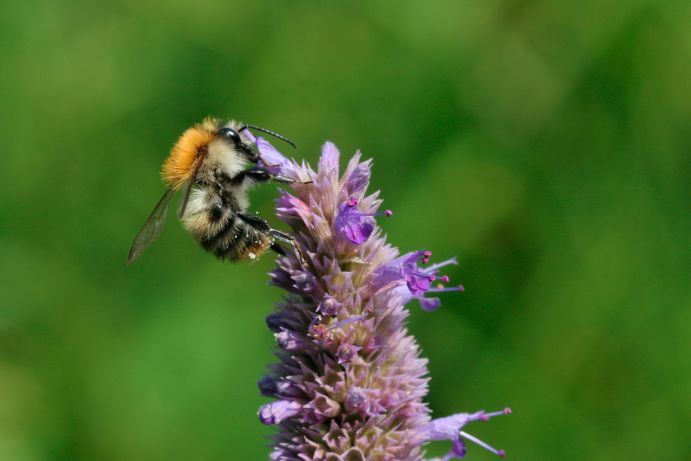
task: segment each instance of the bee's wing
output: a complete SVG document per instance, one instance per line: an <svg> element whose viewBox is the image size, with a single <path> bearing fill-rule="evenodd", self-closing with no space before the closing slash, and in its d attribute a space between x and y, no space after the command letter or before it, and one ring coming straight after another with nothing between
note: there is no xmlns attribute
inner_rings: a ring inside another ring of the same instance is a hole
<svg viewBox="0 0 691 461"><path fill-rule="evenodd" d="M192 188L196 181L197 176L205 159L205 154L203 154L197 159L192 175L188 181L178 213L178 217L181 219L183 217L188 203Z"/></svg>
<svg viewBox="0 0 691 461"><path fill-rule="evenodd" d="M184 215L194 182L194 177L188 183L185 190L180 206L178 213L178 216L181 220ZM196 175L196 169L195 171L195 177Z"/></svg>
<svg viewBox="0 0 691 461"><path fill-rule="evenodd" d="M135 239L129 252L127 260L128 265L132 263L142 252L146 248L158 238L166 218L167 208L174 192L173 189L168 189L159 201Z"/></svg>

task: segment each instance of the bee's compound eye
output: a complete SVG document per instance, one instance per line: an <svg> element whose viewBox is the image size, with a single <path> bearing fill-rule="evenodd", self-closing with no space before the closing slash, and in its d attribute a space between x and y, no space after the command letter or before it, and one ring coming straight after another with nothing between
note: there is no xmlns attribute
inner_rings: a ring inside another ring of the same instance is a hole
<svg viewBox="0 0 691 461"><path fill-rule="evenodd" d="M241 143L241 139L239 134L238 133L238 132L231 128L225 127L219 130L218 134L222 137L231 141L236 145L238 145Z"/></svg>

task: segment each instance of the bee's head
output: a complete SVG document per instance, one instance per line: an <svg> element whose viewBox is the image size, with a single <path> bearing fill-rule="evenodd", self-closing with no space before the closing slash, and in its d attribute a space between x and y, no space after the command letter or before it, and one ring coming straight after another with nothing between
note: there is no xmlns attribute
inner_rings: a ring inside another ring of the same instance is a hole
<svg viewBox="0 0 691 461"><path fill-rule="evenodd" d="M243 140L238 132L238 125L234 122L230 122L224 125L220 120L208 118L201 123L186 130L174 145L167 159L163 164L161 174L164 181L170 188L177 190L186 182L191 179L197 167L201 166L200 161L204 161L212 145L219 147L225 145L240 153L249 160L254 161L256 156L252 151L247 143Z"/></svg>
<svg viewBox="0 0 691 461"><path fill-rule="evenodd" d="M217 131L217 135L226 142L230 144L238 151L247 156L250 161L256 162L258 158L257 154L253 152L250 146L241 136L239 132L242 128L236 128L234 121L222 127Z"/></svg>
<svg viewBox="0 0 691 461"><path fill-rule="evenodd" d="M195 171L203 175L210 174L208 170L219 165L229 174L236 173L243 168L246 161L257 163L260 156L250 147L255 140L249 129L251 128L268 134L295 146L291 141L279 134L264 128L248 125L244 125L234 121L224 123L217 119L207 118L203 122L188 129L183 133L172 149L169 156L163 165L161 175L166 184L173 190L178 190L195 175Z"/></svg>

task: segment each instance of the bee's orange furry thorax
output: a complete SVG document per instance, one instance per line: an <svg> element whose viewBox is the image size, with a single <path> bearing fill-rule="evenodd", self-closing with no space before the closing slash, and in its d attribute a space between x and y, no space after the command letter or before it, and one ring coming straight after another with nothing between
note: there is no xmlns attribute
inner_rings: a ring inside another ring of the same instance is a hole
<svg viewBox="0 0 691 461"><path fill-rule="evenodd" d="M201 148L209 144L215 137L215 130L212 121L206 120L201 124L188 129L183 133L172 149L169 156L163 164L161 174L163 179L169 187L175 190L179 189L192 176L197 158Z"/></svg>

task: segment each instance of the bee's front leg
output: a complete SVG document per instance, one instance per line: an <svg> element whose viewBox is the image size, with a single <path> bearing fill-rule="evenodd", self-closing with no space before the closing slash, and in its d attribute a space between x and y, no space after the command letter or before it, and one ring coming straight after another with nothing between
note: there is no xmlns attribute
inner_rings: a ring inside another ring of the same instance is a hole
<svg viewBox="0 0 691 461"><path fill-rule="evenodd" d="M232 182L238 185L243 183L244 181L249 180L256 182L267 182L272 180L277 182L290 184L295 182L295 179L282 175L272 173L264 168L256 167L238 173L232 180Z"/></svg>

